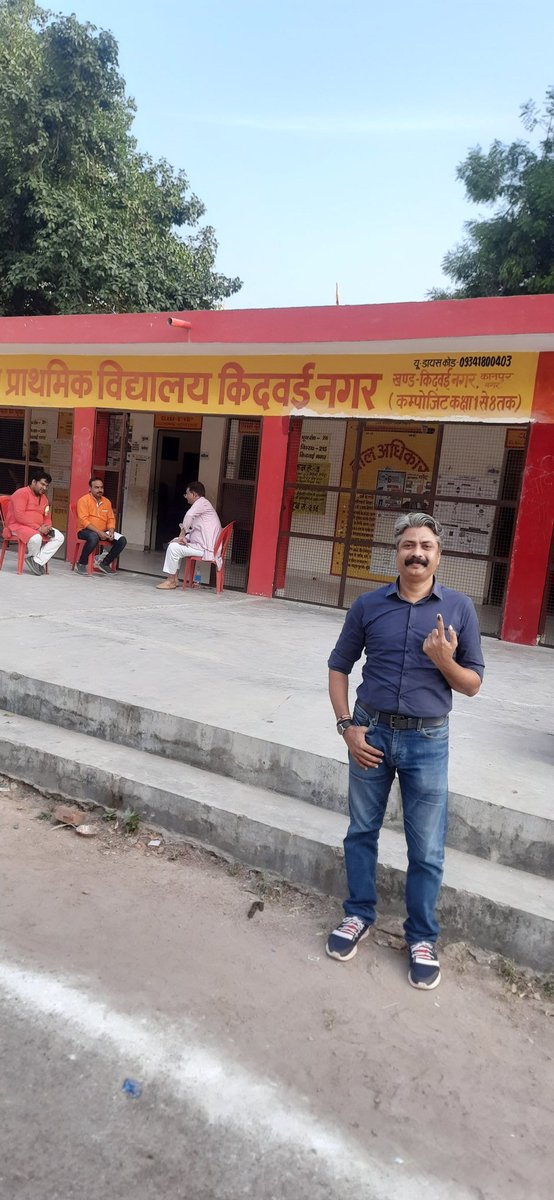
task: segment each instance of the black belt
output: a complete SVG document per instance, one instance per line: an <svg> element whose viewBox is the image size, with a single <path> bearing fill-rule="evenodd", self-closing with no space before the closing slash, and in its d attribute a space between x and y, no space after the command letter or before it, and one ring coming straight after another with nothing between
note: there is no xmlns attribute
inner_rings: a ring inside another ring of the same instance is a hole
<svg viewBox="0 0 554 1200"><path fill-rule="evenodd" d="M384 725L394 730L405 730L419 728L436 727L440 725L445 721L446 715L438 717L417 717L398 714L387 713L369 709L366 705L358 701L360 705L369 718L376 721L376 724Z"/></svg>

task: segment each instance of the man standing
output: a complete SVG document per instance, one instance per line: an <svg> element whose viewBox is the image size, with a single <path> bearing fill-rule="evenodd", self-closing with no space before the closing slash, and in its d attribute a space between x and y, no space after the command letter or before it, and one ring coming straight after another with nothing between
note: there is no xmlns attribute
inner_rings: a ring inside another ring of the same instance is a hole
<svg viewBox="0 0 554 1200"><path fill-rule="evenodd" d="M214 547L221 530L221 524L215 509L205 497L205 488L201 482L196 481L189 484L185 493L185 498L190 506L183 519L179 536L168 543L163 569L168 578L156 586L161 590L174 590L178 585L177 577L180 565L184 557L193 557L215 563L219 566L221 560L215 560Z"/></svg>
<svg viewBox="0 0 554 1200"><path fill-rule="evenodd" d="M52 480L50 475L38 466L31 472L28 486L16 490L11 496L8 508L6 524L9 531L26 543L26 551L25 564L30 572L37 576L45 574L46 564L64 542L64 534L52 527L50 519L51 513L46 491Z"/></svg>
<svg viewBox="0 0 554 1200"><path fill-rule="evenodd" d="M105 574L109 574L111 564L119 558L127 543L126 537L115 531L115 518L111 503L104 495L104 485L100 478L93 476L89 481L89 492L79 499L77 503L78 531L77 537L85 542L77 567L77 572L86 575L88 559L92 551L96 549L101 539L106 539L112 543L107 554L95 569Z"/></svg>
<svg viewBox="0 0 554 1200"><path fill-rule="evenodd" d="M484 668L477 617L471 599L438 583L435 575L441 556L441 526L431 515L413 511L398 518L394 530L398 576L396 582L359 596L350 608L341 634L329 660L329 690L339 732L349 749L349 800L350 822L344 845L349 897L343 905L346 916L328 937L326 953L342 962L351 959L375 919L378 840L394 775L399 774L408 857L405 898L407 914L404 929L409 951L409 981L415 988L432 989L440 983L440 968L435 946L439 930L435 910L442 879L447 818L448 716L452 706L452 690L473 697L480 689ZM365 649L366 659L352 717L348 705L348 675Z"/></svg>

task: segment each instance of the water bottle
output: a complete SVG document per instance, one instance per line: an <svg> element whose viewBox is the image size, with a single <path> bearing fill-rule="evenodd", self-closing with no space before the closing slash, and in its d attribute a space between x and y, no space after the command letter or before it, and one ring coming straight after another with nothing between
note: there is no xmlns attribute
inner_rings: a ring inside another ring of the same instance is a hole
<svg viewBox="0 0 554 1200"><path fill-rule="evenodd" d="M201 584L201 570L197 567L194 574L193 583L193 587L198 588Z"/></svg>

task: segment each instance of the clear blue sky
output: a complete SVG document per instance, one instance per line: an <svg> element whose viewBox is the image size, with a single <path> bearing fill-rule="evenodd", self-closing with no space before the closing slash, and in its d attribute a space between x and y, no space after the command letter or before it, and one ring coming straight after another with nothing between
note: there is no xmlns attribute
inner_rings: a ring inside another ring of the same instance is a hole
<svg viewBox="0 0 554 1200"><path fill-rule="evenodd" d="M467 0L455 5L443 0L334 0L203 0L152 4L129 0L54 0L52 8L111 30L119 41L121 70L138 108L134 131L142 149L186 171L193 189L207 205L206 220L215 227L219 242L218 269L243 278L244 287L227 305L235 308L333 304L338 279L342 304L422 300L430 287L446 282L439 267L443 256L462 236L463 221L476 215L455 178L456 167L471 146L526 136L519 120L519 105L530 97L540 101L554 80L554 2L548 0Z"/></svg>

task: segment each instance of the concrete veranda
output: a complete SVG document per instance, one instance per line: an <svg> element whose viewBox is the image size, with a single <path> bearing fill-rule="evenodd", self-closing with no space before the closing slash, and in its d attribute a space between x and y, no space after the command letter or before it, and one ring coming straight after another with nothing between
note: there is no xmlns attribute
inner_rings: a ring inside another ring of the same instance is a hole
<svg viewBox="0 0 554 1200"><path fill-rule="evenodd" d="M49 577L15 576L15 554L8 552L0 578L0 669L191 719L346 763L346 747L336 733L327 695L327 658L344 620L344 612L286 601L262 599L228 591L218 597L211 589L159 593L150 578L123 572L110 576L78 577L65 562L52 562ZM551 816L554 689L554 652L541 647L522 647L485 638L486 675L482 691L474 700L456 695L452 719L450 790L546 819ZM352 677L352 697L359 674L358 667Z"/></svg>

